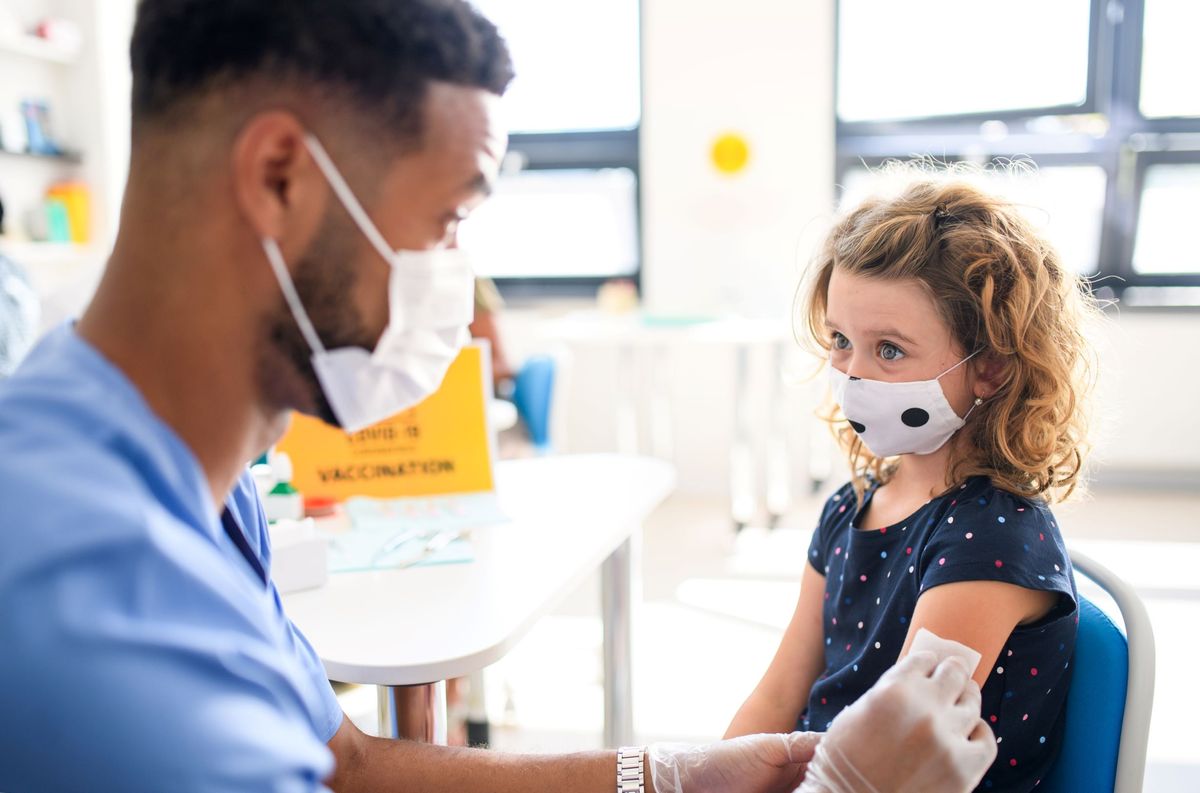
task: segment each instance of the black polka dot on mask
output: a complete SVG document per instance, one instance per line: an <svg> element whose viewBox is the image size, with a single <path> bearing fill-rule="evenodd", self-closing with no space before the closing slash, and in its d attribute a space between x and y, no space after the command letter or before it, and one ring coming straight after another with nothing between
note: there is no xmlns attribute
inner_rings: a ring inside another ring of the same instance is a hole
<svg viewBox="0 0 1200 793"><path fill-rule="evenodd" d="M855 421L851 420L849 422L853 429L859 434L864 433L866 429L865 425Z"/></svg>
<svg viewBox="0 0 1200 793"><path fill-rule="evenodd" d="M919 408L911 408L904 411L901 416L901 421L907 426L915 428L920 427L928 423L930 416L926 410Z"/></svg>

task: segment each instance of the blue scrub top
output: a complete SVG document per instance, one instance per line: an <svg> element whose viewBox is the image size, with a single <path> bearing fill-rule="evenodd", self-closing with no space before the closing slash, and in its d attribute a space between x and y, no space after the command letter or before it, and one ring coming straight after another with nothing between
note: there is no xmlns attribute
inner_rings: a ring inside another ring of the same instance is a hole
<svg viewBox="0 0 1200 793"><path fill-rule="evenodd" d="M315 652L285 614L274 582L264 584L223 528L206 479L190 449L153 413L133 384L68 325L48 334L11 378L0 384L0 791L61 790L320 791L334 764L326 745L340 726L343 715ZM247 544L269 575L271 556L266 520L249 474L242 476L225 505L243 529Z"/></svg>

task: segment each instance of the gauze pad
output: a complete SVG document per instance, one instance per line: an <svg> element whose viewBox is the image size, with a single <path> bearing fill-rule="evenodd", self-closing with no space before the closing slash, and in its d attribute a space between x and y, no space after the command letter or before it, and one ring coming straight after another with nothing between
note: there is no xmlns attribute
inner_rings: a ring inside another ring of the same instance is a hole
<svg viewBox="0 0 1200 793"><path fill-rule="evenodd" d="M910 652L932 652L937 658L939 664L947 658L955 655L964 661L973 676L976 669L982 658L981 654L965 645L954 641L941 638L925 628L920 628L910 648Z"/></svg>

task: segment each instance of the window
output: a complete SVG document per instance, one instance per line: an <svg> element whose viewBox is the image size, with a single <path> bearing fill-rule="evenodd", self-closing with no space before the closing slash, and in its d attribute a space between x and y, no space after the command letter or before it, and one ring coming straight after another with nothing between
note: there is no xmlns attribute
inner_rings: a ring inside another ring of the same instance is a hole
<svg viewBox="0 0 1200 793"><path fill-rule="evenodd" d="M1145 13L1140 106L1142 114L1148 118L1200 116L1200 80L1194 79L1200 72L1200 49L1195 44L1195 32L1200 29L1200 3L1177 0L1145 0Z"/></svg>
<svg viewBox="0 0 1200 793"><path fill-rule="evenodd" d="M479 273L494 278L505 293L592 292L601 281L616 277L640 277L639 176L638 130L641 117L639 0L475 0L477 8L497 25L512 50L516 76L503 102L510 133L510 156L494 197L461 226L460 239L471 252Z"/></svg>
<svg viewBox="0 0 1200 793"><path fill-rule="evenodd" d="M906 0L900 3L871 0L841 0L839 11L838 66L838 116L845 121L904 119L1006 112L1059 107L1078 108L1087 103L1091 0L1006 0L1002 3L955 0Z"/></svg>
<svg viewBox="0 0 1200 793"><path fill-rule="evenodd" d="M1179 275L1200 271L1200 261L1195 244L1195 225L1200 205L1200 163L1190 164L1154 164L1147 167L1142 188L1132 268L1139 273L1170 274Z"/></svg>
<svg viewBox="0 0 1200 793"><path fill-rule="evenodd" d="M583 170L578 169L528 170L502 177L492 198L477 209L461 229L458 243L469 252L478 274L495 279L531 278L539 279L631 277L637 273L638 255L636 181L632 171L625 168Z"/></svg>
<svg viewBox="0 0 1200 793"><path fill-rule="evenodd" d="M1018 168L985 178L987 188L1013 201L1033 225L1040 230L1057 249L1067 265L1080 274L1090 276L1096 273L1102 236L1102 221L1107 181L1105 169L1092 165L1048 165L1035 170ZM884 176L878 176L863 167L849 169L843 177L841 207L847 208L859 202L873 191Z"/></svg>
<svg viewBox="0 0 1200 793"><path fill-rule="evenodd" d="M516 77L504 99L509 126L514 133L539 133L635 129L640 119L639 4L634 0L476 0L475 6L497 26L512 51Z"/></svg>
<svg viewBox="0 0 1200 793"><path fill-rule="evenodd" d="M1200 210L1200 80L1200 52L1191 34L1200 27L1200 3L1171 0L975 0L915 0L905 3L838 0L837 177L846 201L865 191L867 170L892 159L929 156L941 161L1000 162L1025 159L1037 168L992 178L991 187L1013 199L1044 232L1070 266L1090 278L1100 297L1122 297L1126 303L1200 303L1200 257L1192 256L1184 236Z"/></svg>

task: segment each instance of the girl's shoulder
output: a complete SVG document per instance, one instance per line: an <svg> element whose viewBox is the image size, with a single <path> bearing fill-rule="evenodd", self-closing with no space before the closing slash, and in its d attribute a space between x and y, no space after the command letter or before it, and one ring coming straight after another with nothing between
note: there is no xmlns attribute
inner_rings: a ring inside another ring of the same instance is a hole
<svg viewBox="0 0 1200 793"><path fill-rule="evenodd" d="M1041 500L1020 495L996 486L987 476L976 476L952 490L938 497L941 503L938 511L946 516L953 516L959 523L980 522L1011 527L1042 527L1058 534L1057 522L1049 505Z"/></svg>
<svg viewBox="0 0 1200 793"><path fill-rule="evenodd" d="M820 519L822 525L828 522L834 515L843 513L848 510L854 509L857 504L857 498L853 481L848 481L839 488L827 498L823 506Z"/></svg>
<svg viewBox="0 0 1200 793"><path fill-rule="evenodd" d="M825 502L821 514L819 524L822 526L848 512L853 514L859 506L858 495L855 489L855 480L849 480L830 495ZM881 485L872 474L866 472L863 476L864 487L863 492L864 502Z"/></svg>
<svg viewBox="0 0 1200 793"><path fill-rule="evenodd" d="M818 534L826 535L832 531L848 526L880 484L872 477L864 477L864 488L861 502L853 480L847 482L831 494L824 503L816 528Z"/></svg>
<svg viewBox="0 0 1200 793"><path fill-rule="evenodd" d="M851 521L859 509L858 500L853 481L846 483L827 498L812 536L808 552L808 560L816 568L817 572L823 574L828 571L827 559L834 545L849 529Z"/></svg>
<svg viewBox="0 0 1200 793"><path fill-rule="evenodd" d="M1055 517L1047 504L997 487L985 477L977 477L941 497L936 519L926 535L919 555L923 588L957 580L993 579L1015 583L1028 588L1061 591L1073 597L1074 589L1068 553Z"/></svg>

